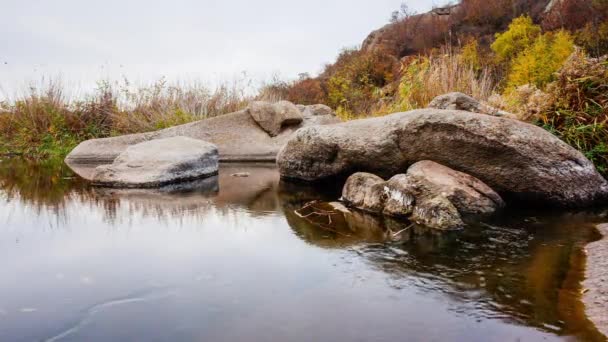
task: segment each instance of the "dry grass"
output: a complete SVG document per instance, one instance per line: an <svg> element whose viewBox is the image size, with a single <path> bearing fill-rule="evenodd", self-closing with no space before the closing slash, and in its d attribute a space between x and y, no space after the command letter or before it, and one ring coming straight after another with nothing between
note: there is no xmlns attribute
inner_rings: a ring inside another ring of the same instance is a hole
<svg viewBox="0 0 608 342"><path fill-rule="evenodd" d="M177 85L173 85L161 80L149 86L135 87L126 81L120 85L112 85L107 82L100 83L94 93L77 100L65 96L61 83L52 81L45 83L41 88L31 88L27 94L10 102L4 102L0 108L0 151L16 152L38 157L61 156L65 155L79 142L88 139L131 133L151 131L236 111L244 108L251 98L246 92L246 86L238 82L221 85L213 90L196 83Z"/></svg>
<svg viewBox="0 0 608 342"><path fill-rule="evenodd" d="M443 54L439 56L423 57L413 57L405 61L403 65L403 75L401 79L397 104L397 110L408 110L426 107L436 96L455 91L462 92L481 100L486 101L496 89L498 82L492 71L489 67L483 67L480 71L474 66L463 62L458 54Z"/></svg>

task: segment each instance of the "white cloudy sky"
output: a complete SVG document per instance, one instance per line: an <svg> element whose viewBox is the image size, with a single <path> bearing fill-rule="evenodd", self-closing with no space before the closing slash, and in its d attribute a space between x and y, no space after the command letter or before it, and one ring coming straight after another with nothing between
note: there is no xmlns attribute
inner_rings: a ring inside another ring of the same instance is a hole
<svg viewBox="0 0 608 342"><path fill-rule="evenodd" d="M317 73L324 63L332 61L342 47L358 45L370 31L385 24L393 10L398 9L403 0L222 0L0 0L0 92L7 96L31 82L38 82L44 77L59 77L71 87L89 88L99 79L119 79L124 76L134 82L146 83L164 76L169 80L214 82L232 80L245 71L254 81L269 80L275 73L284 78L294 78L301 72ZM408 6L417 11L428 10L434 3L430 0L408 0Z"/></svg>

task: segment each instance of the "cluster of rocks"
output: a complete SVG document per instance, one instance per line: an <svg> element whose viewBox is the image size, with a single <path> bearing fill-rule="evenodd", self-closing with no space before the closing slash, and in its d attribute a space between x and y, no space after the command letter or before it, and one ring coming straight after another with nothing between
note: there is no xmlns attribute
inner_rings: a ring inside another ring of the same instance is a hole
<svg viewBox="0 0 608 342"><path fill-rule="evenodd" d="M217 173L219 161L276 161L282 178L310 182L350 176L344 188L343 200L352 206L392 217L407 217L421 224L440 229L453 229L463 225L463 216L490 215L505 204L503 200L520 204L571 206L586 206L608 198L608 183L596 170L593 164L579 152L542 128L512 119L510 114L480 103L469 96L459 93L450 93L432 100L430 108L341 123L330 108L324 105L298 106L286 101L274 103L254 102L245 110L155 132L84 141L67 156L66 163L77 173L96 184L117 187L151 187L209 176Z"/></svg>
<svg viewBox="0 0 608 342"><path fill-rule="evenodd" d="M154 132L135 134L109 138L88 140L77 146L67 157L65 161L77 174L97 185L115 187L138 188L153 187L210 176L218 173L218 161L267 161L274 162L280 149L299 128L340 122L333 111L325 105L297 106L285 100L276 103L260 102L252 102L245 110Z"/></svg>
<svg viewBox="0 0 608 342"><path fill-rule="evenodd" d="M399 174L394 176L387 181L375 175L368 173L355 173L348 178L342 192L342 200L349 205L373 213L402 218L407 218L421 225L435 229L446 230L458 229L464 226L463 217L489 216L505 205L503 199L494 191L480 180L431 161L421 161L411 166L405 174Z"/></svg>
<svg viewBox="0 0 608 342"><path fill-rule="evenodd" d="M475 177L502 195L505 200L524 205L565 206L587 206L608 197L608 184L584 155L542 128L513 119L458 110L438 109L430 108L394 114L382 117L357 120L333 125L306 127L299 130L291 137L276 159L282 178L310 182L316 182L336 177L347 177L357 172L368 172L386 178L405 172L410 166L419 161L430 160Z"/></svg>

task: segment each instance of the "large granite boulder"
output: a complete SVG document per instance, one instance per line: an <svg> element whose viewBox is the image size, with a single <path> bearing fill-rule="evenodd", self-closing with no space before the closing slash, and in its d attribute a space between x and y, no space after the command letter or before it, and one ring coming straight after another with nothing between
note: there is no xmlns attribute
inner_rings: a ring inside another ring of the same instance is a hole
<svg viewBox="0 0 608 342"><path fill-rule="evenodd" d="M168 184L198 179L210 176L216 175L218 171L218 151L216 146L207 142L185 137L174 137L170 138L153 140L130 146L117 157L112 164L99 166L93 171L92 182L97 185L112 187L139 188L159 187Z"/></svg>
<svg viewBox="0 0 608 342"><path fill-rule="evenodd" d="M153 132L90 140L81 143L66 157L66 164L82 177L89 180L91 176L89 164L99 165L112 163L116 157L130 146L146 141L181 136L207 141L216 145L219 151L220 160L249 162L254 161L274 162L278 152L298 128L311 126L331 124L341 122L333 113L319 115L315 107L305 106L300 110L303 120L298 124L287 124L295 122L294 118L281 121L280 131L275 135L269 134L251 114L249 110L245 110ZM271 104L272 110L267 111L269 115L277 115L277 109ZM287 103L277 107L291 107ZM263 116L259 115L258 120L262 120Z"/></svg>
<svg viewBox="0 0 608 342"><path fill-rule="evenodd" d="M501 110L480 102L472 97L460 92L453 92L438 96L432 100L428 106L428 108L451 110L461 110L471 112L491 115L516 119L516 116L511 113Z"/></svg>
<svg viewBox="0 0 608 342"><path fill-rule="evenodd" d="M540 205L585 206L608 197L608 183L597 171L592 163L579 152L542 128L519 121L487 115L455 110L422 109L375 118L364 119L326 126L307 127L299 130L289 140L278 156L278 164L283 178L307 181L318 181L336 176L347 176L359 171L372 173L387 178L406 171L412 164L422 160L431 160L475 177L508 199Z"/></svg>
<svg viewBox="0 0 608 342"><path fill-rule="evenodd" d="M276 103L272 103L261 101L251 102L247 110L251 116L270 136L274 137L278 135L284 126L293 125L299 125L303 120L302 112L292 103L287 101L281 101Z"/></svg>

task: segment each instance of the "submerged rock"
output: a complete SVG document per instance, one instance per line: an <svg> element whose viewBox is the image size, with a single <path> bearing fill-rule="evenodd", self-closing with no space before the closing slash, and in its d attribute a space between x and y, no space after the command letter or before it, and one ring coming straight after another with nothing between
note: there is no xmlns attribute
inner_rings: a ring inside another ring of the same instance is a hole
<svg viewBox="0 0 608 342"><path fill-rule="evenodd" d="M92 180L94 184L99 185L113 187L140 188L158 187L164 185L184 181L198 179L218 174L218 151L215 145L199 140L183 137L174 137L172 138L152 140L131 146L119 155L112 164L97 167L93 173Z"/></svg>
<svg viewBox="0 0 608 342"><path fill-rule="evenodd" d="M475 177L503 195L519 201L542 205L585 206L608 197L608 183L596 170L593 164L578 151L543 129L520 121L461 111L429 109L423 109L376 118L358 120L333 125L302 128L290 138L278 157L278 164L283 178L307 181L318 181L334 176L345 176L360 171L373 173L383 177L388 177L405 172L410 165L422 160L431 160Z"/></svg>
<svg viewBox="0 0 608 342"><path fill-rule="evenodd" d="M460 110L477 113L492 115L502 117L513 118L515 120L516 116L510 113L482 103L472 97L460 92L454 92L438 96L432 100L428 106L428 108L451 110Z"/></svg>
<svg viewBox="0 0 608 342"><path fill-rule="evenodd" d="M460 215L456 208L446 197L439 195L432 197L423 197L419 199L414 208L411 218L411 220L421 225L431 228L441 230L453 230L463 228L464 224Z"/></svg>
<svg viewBox="0 0 608 342"><path fill-rule="evenodd" d="M78 145L67 157L65 163L84 179L91 180L87 164L111 164L116 157L130 146L146 141L181 136L207 141L214 144L218 147L220 160L233 162L238 161L263 161L274 162L277 154L297 128L318 125L323 125L341 122L334 114L320 113L312 106L304 106L300 114L303 119L297 124L288 124L299 120L292 117L293 113L283 116L283 109L293 111L296 107L290 104L285 103L278 105L268 105L272 109L263 115L259 114L258 118L280 116L284 119L274 120L281 123L280 131L274 135L268 133L254 117L246 110L207 119L154 132L127 135L109 138L87 140ZM268 106L257 104L255 108L268 108Z"/></svg>

